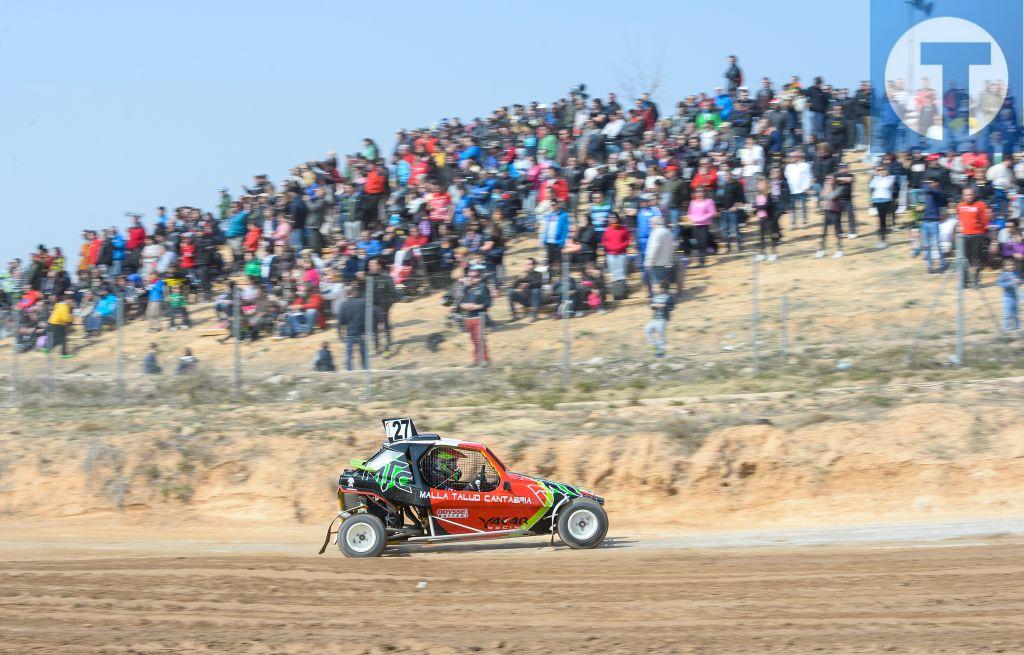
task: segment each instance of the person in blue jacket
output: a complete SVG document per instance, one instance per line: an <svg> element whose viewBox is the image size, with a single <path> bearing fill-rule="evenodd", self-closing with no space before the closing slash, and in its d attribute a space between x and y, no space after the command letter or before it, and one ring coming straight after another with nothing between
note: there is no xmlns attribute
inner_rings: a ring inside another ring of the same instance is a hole
<svg viewBox="0 0 1024 655"><path fill-rule="evenodd" d="M553 275L555 268L561 269L561 262L562 250L568 237L570 226L568 212L564 202L554 201L549 210L543 214L538 230L541 245L546 251L549 275Z"/></svg>
<svg viewBox="0 0 1024 655"><path fill-rule="evenodd" d="M641 207L638 211L637 218L637 227L636 236L638 248L637 253L639 260L639 268L643 272L645 284L647 281L647 275L646 268L644 264L644 255L646 251L647 243L652 227L652 218L663 218L662 212L655 202L655 197L651 194L645 193L641 195Z"/></svg>
<svg viewBox="0 0 1024 655"><path fill-rule="evenodd" d="M105 287L101 287L99 291L100 295L92 312L88 315L84 317L84 324L87 336L92 336L101 331L103 325L116 325L117 316L118 298Z"/></svg>
<svg viewBox="0 0 1024 655"><path fill-rule="evenodd" d="M126 240L118 231L116 227L111 227L112 236L110 240L112 264L112 272L114 276L120 275L125 257Z"/></svg>

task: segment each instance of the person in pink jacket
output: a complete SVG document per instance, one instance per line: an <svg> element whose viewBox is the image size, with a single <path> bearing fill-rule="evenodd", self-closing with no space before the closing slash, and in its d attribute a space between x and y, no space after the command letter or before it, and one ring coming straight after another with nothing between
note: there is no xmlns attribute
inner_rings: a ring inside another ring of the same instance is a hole
<svg viewBox="0 0 1024 655"><path fill-rule="evenodd" d="M705 187L698 187L694 192L689 207L687 216L693 229L697 244L698 257L700 266L704 266L708 243L709 227L717 212L713 199L707 198Z"/></svg>

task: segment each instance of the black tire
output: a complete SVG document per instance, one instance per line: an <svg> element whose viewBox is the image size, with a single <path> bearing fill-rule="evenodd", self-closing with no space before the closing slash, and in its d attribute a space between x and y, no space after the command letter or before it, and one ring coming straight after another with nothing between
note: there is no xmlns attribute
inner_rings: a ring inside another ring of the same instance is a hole
<svg viewBox="0 0 1024 655"><path fill-rule="evenodd" d="M568 503L559 510L557 521L558 534L563 543L574 549L589 549L597 547L604 541L608 530L608 519L604 508L597 502L583 498L578 498Z"/></svg>
<svg viewBox="0 0 1024 655"><path fill-rule="evenodd" d="M338 532L338 542L339 548L346 557L358 558L365 557L376 557L382 554L387 544L387 539L383 522L373 514L360 513L351 516L343 521Z"/></svg>

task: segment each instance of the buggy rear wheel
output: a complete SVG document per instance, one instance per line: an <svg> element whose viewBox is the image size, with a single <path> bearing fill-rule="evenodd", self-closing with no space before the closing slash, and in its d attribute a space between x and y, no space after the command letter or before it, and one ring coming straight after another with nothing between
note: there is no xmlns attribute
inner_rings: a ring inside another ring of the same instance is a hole
<svg viewBox="0 0 1024 655"><path fill-rule="evenodd" d="M385 529L383 522L372 514L361 513L353 515L344 520L338 530L338 544L341 551L348 557L376 557L382 554L387 544Z"/></svg>
<svg viewBox="0 0 1024 655"><path fill-rule="evenodd" d="M583 498L578 498L568 503L566 507L559 512L558 519L558 534L563 543L574 549L588 549L597 547L604 541L608 530L608 519L604 508L597 502Z"/></svg>

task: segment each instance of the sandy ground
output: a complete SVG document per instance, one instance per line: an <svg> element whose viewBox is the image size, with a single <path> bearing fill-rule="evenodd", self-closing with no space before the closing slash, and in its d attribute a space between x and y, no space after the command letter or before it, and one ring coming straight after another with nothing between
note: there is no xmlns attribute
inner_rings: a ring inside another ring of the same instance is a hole
<svg viewBox="0 0 1024 655"><path fill-rule="evenodd" d="M82 551L72 557L33 546L34 560L12 557L17 548L0 551L0 652L7 653L505 653L1014 653L1024 651L1024 539L1007 536L934 543L755 549L682 549L613 532L607 546L594 551L553 550L537 539L451 547L412 548L375 560L347 560L332 548L325 557L236 553L212 556L200 548L185 546L175 555L153 555L154 544L110 552Z"/></svg>

